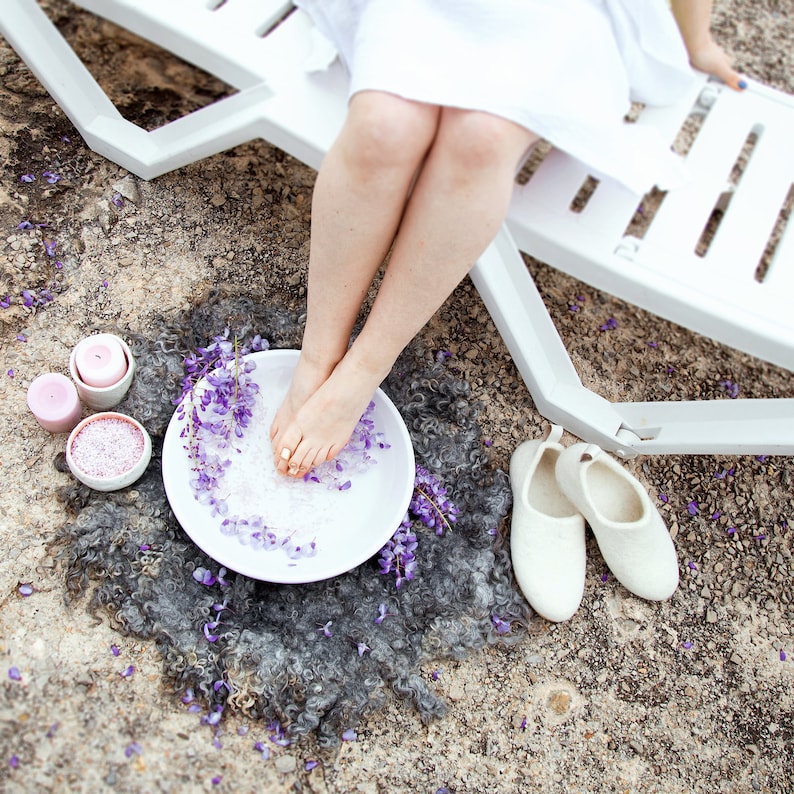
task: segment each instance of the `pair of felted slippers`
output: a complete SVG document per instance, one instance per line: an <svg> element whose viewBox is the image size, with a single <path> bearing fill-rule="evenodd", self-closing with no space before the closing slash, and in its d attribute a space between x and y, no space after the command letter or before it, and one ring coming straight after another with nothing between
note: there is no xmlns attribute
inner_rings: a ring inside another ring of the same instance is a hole
<svg viewBox="0 0 794 794"><path fill-rule="evenodd" d="M514 498L511 528L511 552L515 576L524 595L534 610L550 621L561 622L571 617L580 605L584 589L586 560L585 523L591 527L606 565L625 588L641 598L660 601L670 598L678 586L679 576L678 561L674 545L662 517L639 482L613 458L595 444L579 443L566 448L559 443L564 428L553 424L545 439L523 442L513 453L510 465L510 480Z"/></svg>

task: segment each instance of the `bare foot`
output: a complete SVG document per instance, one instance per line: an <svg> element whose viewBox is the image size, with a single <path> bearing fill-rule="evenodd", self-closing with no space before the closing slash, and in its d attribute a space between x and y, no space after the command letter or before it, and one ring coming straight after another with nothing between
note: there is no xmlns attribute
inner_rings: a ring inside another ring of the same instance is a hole
<svg viewBox="0 0 794 794"><path fill-rule="evenodd" d="M333 370L334 364L324 366L311 361L306 355L302 353L292 377L288 391L277 411L270 429L270 435L272 447L277 464L285 447L283 439L284 432L293 424L299 411L307 401L329 377ZM289 447L290 453L284 460L288 460L292 455L293 447Z"/></svg>
<svg viewBox="0 0 794 794"><path fill-rule="evenodd" d="M300 477L316 466L338 455L350 439L352 433L384 376L380 373L367 370L349 362L349 355L338 364L331 375L303 404L296 412L292 421L281 427L274 439L275 467L283 474Z"/></svg>

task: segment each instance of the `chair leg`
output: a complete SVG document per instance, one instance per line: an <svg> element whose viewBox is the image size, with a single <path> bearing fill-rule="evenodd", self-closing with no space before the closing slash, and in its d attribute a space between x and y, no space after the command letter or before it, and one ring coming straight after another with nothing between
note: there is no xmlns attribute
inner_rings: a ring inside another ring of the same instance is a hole
<svg viewBox="0 0 794 794"><path fill-rule="evenodd" d="M67 115L91 149L144 179L149 179L258 137L263 107L273 94L264 84L250 87L150 132L123 118L119 112L35 0L4 0L3 11L0 17L0 31Z"/></svg>
<svg viewBox="0 0 794 794"><path fill-rule="evenodd" d="M475 265L470 275L528 388L538 410L543 416L588 442L597 444L623 458L644 454L794 454L794 399L717 400L639 403L611 403L583 385L577 374L539 293L507 228L503 227L492 244Z"/></svg>

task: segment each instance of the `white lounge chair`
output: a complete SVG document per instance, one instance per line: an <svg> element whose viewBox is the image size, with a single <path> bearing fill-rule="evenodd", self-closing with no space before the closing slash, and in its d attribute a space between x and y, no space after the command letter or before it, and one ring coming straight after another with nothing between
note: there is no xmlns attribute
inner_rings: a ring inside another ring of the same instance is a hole
<svg viewBox="0 0 794 794"><path fill-rule="evenodd" d="M794 398L612 403L583 386L520 254L520 250L591 285L730 346L794 372L794 231L778 229L794 178L794 99L755 82L742 94L724 90L704 77L692 95L675 107L643 110L636 123L656 125L671 142L693 110L704 119L687 159L694 178L690 186L667 195L641 239L625 234L641 198L616 184L599 184L583 208L571 208L588 176L584 167L556 150L549 153L526 185L517 184L508 221L470 273L540 412L578 436L627 458L639 453L794 454ZM310 20L283 0L73 0L77 4L147 39L232 85L237 93L149 133L124 119L34 0L3 0L0 30L50 93L93 149L146 180L254 138L263 138L316 169L344 119L347 79L338 63L321 73L308 74L304 67L314 45ZM724 207L725 215L705 255L694 250L715 206ZM730 186L727 179L749 138L756 142L738 185ZM773 232L781 236L762 279L755 274Z"/></svg>

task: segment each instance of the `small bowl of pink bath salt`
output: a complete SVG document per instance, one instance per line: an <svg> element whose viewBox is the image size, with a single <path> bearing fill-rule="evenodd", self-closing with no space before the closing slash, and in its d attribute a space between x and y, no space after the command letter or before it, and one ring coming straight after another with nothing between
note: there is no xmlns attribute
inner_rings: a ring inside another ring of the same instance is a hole
<svg viewBox="0 0 794 794"><path fill-rule="evenodd" d="M149 463L152 452L151 439L144 427L132 417L117 412L104 412L92 415L83 420L72 430L66 444L66 460L72 474L83 483L98 491L114 491L132 484L141 477Z"/></svg>

